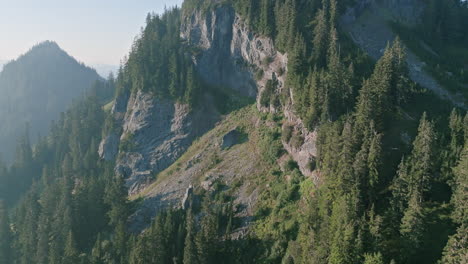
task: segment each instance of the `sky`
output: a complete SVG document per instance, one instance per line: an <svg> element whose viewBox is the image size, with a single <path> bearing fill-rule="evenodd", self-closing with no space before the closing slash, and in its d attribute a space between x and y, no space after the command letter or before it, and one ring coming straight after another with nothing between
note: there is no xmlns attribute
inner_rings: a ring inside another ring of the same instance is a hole
<svg viewBox="0 0 468 264"><path fill-rule="evenodd" d="M170 7L181 4L184 0L0 0L0 60L11 60L26 52L34 45L46 40L51 40L57 42L59 46L79 61L89 65L118 65L123 57L128 53L135 37L144 25L148 12L162 13L165 6Z"/></svg>

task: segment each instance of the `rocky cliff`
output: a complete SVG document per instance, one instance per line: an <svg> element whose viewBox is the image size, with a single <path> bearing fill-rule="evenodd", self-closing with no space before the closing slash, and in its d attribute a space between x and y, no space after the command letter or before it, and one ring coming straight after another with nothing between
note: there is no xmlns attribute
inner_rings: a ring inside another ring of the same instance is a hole
<svg viewBox="0 0 468 264"><path fill-rule="evenodd" d="M115 102L112 112L122 134L117 135L115 131L110 132L103 140L100 145L99 152L101 158L109 160L116 159L116 172L125 178L130 195L137 193L153 181L155 175L168 167L182 155L196 138L200 136L213 127L219 116L212 103L208 103L190 112L188 105L173 102L166 100L156 99L152 94L139 91L129 95L121 95ZM204 101L209 102L211 98L207 95Z"/></svg>
<svg viewBox="0 0 468 264"><path fill-rule="evenodd" d="M122 131L119 136L112 132L104 138L100 146L100 157L109 160L116 158L116 172L126 178L129 194L136 194L153 180L153 176L167 168L183 154L195 139L213 127L219 116L213 108L209 97L203 107L190 111L187 106L167 101L154 99L151 94L137 92L130 95L125 94L118 97L114 105L112 113ZM200 53L193 58L198 73L207 83L220 87L227 87L245 96L254 97L259 101L267 81L275 78L278 84L275 92L279 94L284 88L287 71L287 55L277 52L271 39L254 34L240 17L235 13L233 7L221 6L206 13L195 11L184 18L181 30L181 37L190 45L199 49ZM284 146L298 162L301 169L307 176L312 173L306 169L310 159L314 152L314 134L306 131L300 120L291 111L285 110L288 119L298 133L304 134L304 144L300 147L290 147L286 141ZM261 112L281 112L281 107L264 107L257 103L257 107Z"/></svg>
<svg viewBox="0 0 468 264"><path fill-rule="evenodd" d="M258 110L265 112L283 112L289 123L304 141L300 146L292 146L287 142L283 142L286 149L297 162L304 175L309 176L313 174L308 165L312 157L316 154L315 147L315 133L306 130L301 120L292 111L291 101L285 102L283 106L272 106L265 108L259 102L268 80L276 79L278 84L275 91L278 95L286 90L293 101L294 96L285 85L287 73L287 54L282 54L275 49L273 41L269 38L253 33L245 22L228 6L222 6L206 13L195 11L187 17L182 27L182 36L188 43L201 49L201 55L195 58L199 74L209 83L226 86L250 96L256 96Z"/></svg>

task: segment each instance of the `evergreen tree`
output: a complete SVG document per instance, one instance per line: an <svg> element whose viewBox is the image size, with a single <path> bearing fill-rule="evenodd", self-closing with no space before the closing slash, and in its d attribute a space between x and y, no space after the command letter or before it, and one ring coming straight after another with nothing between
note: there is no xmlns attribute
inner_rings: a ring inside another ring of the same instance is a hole
<svg viewBox="0 0 468 264"><path fill-rule="evenodd" d="M187 213L187 220L186 222L187 226L186 228L187 232L185 240L185 245L184 249L183 262L185 264L194 264L198 263L197 259L197 250L195 242L195 225L193 217L191 210L190 209Z"/></svg>
<svg viewBox="0 0 468 264"><path fill-rule="evenodd" d="M65 264L73 264L78 263L78 256L79 254L76 248L76 245L74 240L73 233L70 231L68 234L65 244L63 262Z"/></svg>
<svg viewBox="0 0 468 264"><path fill-rule="evenodd" d="M400 228L400 232L402 236L403 240L403 246L405 257L410 259L414 257L415 251L421 248L424 231L424 227L425 227L423 210L420 197L420 195L417 191L412 193L408 206L404 214Z"/></svg>
<svg viewBox="0 0 468 264"><path fill-rule="evenodd" d="M413 144L413 148L410 160L411 166L410 174L411 178L407 180L409 181L408 184L410 186L409 195L416 191L421 195L430 190L431 185L434 176L435 146L436 135L431 121L427 120L427 116L425 112L421 119L418 130L418 134ZM422 201L422 195L420 199Z"/></svg>
<svg viewBox="0 0 468 264"><path fill-rule="evenodd" d="M4 203L3 200L0 200L0 264L8 264L12 262L11 256L12 244L12 236L9 223L9 217Z"/></svg>
<svg viewBox="0 0 468 264"><path fill-rule="evenodd" d="M259 29L259 31L263 34L267 36L272 36L275 28L274 23L274 10L273 1L269 0L261 0L260 7Z"/></svg>
<svg viewBox="0 0 468 264"><path fill-rule="evenodd" d="M455 234L451 236L443 252L442 263L463 263L466 259L468 252L468 144L466 141L460 161L454 170L455 174L455 181L453 185L453 191L451 203L453 204L454 208L452 217L455 223L459 225Z"/></svg>
<svg viewBox="0 0 468 264"><path fill-rule="evenodd" d="M314 38L313 39L313 56L314 62L317 66L321 67L325 65L327 45L327 38L329 30L326 13L326 11L322 9L318 11L314 20L314 25L315 25L313 33Z"/></svg>
<svg viewBox="0 0 468 264"><path fill-rule="evenodd" d="M385 263L383 259L382 255L379 251L379 253L367 254L364 255L364 264L383 264Z"/></svg>

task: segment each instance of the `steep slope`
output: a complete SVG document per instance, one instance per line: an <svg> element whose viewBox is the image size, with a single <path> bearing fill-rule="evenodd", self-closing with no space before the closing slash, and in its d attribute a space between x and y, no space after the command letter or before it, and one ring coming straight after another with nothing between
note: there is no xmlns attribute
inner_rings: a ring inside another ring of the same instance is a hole
<svg viewBox="0 0 468 264"><path fill-rule="evenodd" d="M284 141L283 146L289 154L284 156L280 163L286 162L290 158L294 159L304 175L314 176L309 165L316 153L315 144L316 132L309 132L301 120L292 110L291 101L284 109L279 105L262 106L260 100L267 84L274 80L278 83L274 93L281 93L285 89L288 57L276 50L272 39L254 33L230 5L223 5L206 12L195 10L187 16L182 24L181 36L189 45L199 50L193 58L196 69L205 82L216 87L227 87L242 95L257 98L255 106L228 116L189 148L195 138L214 127L217 116L209 97L204 100L204 107L190 112L183 112L183 105L158 100L148 94L133 92L130 97L120 96L114 105L113 114L124 131L120 136L110 135L101 142L100 154L102 158L117 157L116 171L125 177L132 199L143 199L139 208L130 220L132 230L140 230L161 210L173 207L178 208L183 206L185 193L190 189L207 189L217 180L228 186L237 186L231 191L239 210L235 213L243 222L237 231L239 236L244 236L258 200L258 190L264 188L264 184L256 180L266 175L271 165L262 161L263 150L259 150L260 132L265 127L272 126L280 130L276 122L266 122L259 117L259 112L285 115L284 126L293 128L295 137L304 138L300 144ZM227 150L221 148L222 137L237 126L248 135L248 141ZM126 141L133 142L131 150L116 147Z"/></svg>
<svg viewBox="0 0 468 264"><path fill-rule="evenodd" d="M112 114L119 127L120 133L113 131L104 138L100 145L99 153L102 158L109 160L116 159L116 172L125 177L130 194L137 193L151 182L155 174L167 168L181 156L191 144L194 139L200 136L210 129L219 118L219 114L211 102L212 98L207 95L206 100L207 104L191 111L187 104L175 103L168 100L156 99L153 95L139 91L126 98L118 98L113 107Z"/></svg>
<svg viewBox="0 0 468 264"><path fill-rule="evenodd" d="M35 46L28 52L17 59L8 63L0 74L0 124L0 135L1 155L10 163L14 155L17 136L25 133L27 123L29 127L29 134L35 142L38 135L46 136L51 120L58 120L60 113L66 110L73 100L83 95L86 90L90 88L95 81L102 79L95 71L78 62L64 51L54 42L45 42Z"/></svg>
<svg viewBox="0 0 468 264"><path fill-rule="evenodd" d="M104 107L92 97L66 113L48 138L38 146L39 155L31 155L30 146L24 143L24 170L0 168L0 180L18 179L18 172L39 180L24 197L12 219L0 215L1 243L14 250L13 262L34 263L327 263L418 263L459 262L465 258L466 205L466 157L468 116L447 102L413 84L401 41L392 42L375 63L339 31L337 11L356 1L311 0L187 0L184 9L172 9L161 15L148 15L146 26L135 43L116 80L117 92L115 100ZM383 1L385 11L397 17L414 13L411 5L401 8L390 3L406 4L409 0ZM97 140L101 139L103 135L97 158ZM44 156L51 156L48 162L43 161Z"/></svg>
<svg viewBox="0 0 468 264"><path fill-rule="evenodd" d="M287 154L280 163L292 158L303 175L311 178L314 183L320 183L319 171L314 171L314 165L317 154L316 144L318 131L310 130L294 109L294 103L301 98L295 98L293 90L286 87L288 66L288 56L276 50L273 39L254 33L231 5L220 5L206 10L192 10L186 13L181 25L181 38L189 45L198 51L192 56L197 72L204 81L216 87L227 87L247 96L256 97L257 102L256 107L260 112L278 114L285 117L281 129L291 131L291 136L281 141ZM162 140L150 136L151 125L175 124L178 119L187 131L197 130L195 124L199 123L193 117L183 118L175 118L175 113L168 114L158 109L167 103L154 101L155 110L142 110L140 105L145 105L139 92L131 96L126 111L118 115L134 122L142 117L133 114L149 116L153 114L169 118L159 119L143 118L145 125L134 124L130 126L124 121L123 129L127 131L120 138L120 142L134 132L141 138L134 141L137 145L146 142L147 150L137 148L133 151L120 153L117 159L117 171L126 177L132 197L143 199L141 206L131 220L133 230L140 230L148 219L152 218L159 211L169 207L183 207L185 194L193 188L203 188L203 182L213 176L210 171L223 176L214 176L229 185L235 179L241 179L250 172L246 170L237 175L232 173L237 163L229 162L233 168L209 164L219 152L222 156L221 160L231 156L253 170L252 175L260 175L266 171L256 173L254 168L260 164L249 166L259 159L241 152L247 145L238 146L239 153L223 152L219 146L221 131L229 132L221 124L188 149L192 141L204 133L194 133L198 136L183 137L183 141L174 140L181 137L182 131ZM428 74L421 71L414 65L415 56L410 53L408 57L411 78L425 86L430 82L428 88L443 96L447 94ZM358 18L370 4L364 1L357 8L348 10L342 18L343 27L353 35ZM410 5L401 8L394 5L378 6L398 18L416 16L420 11L421 5ZM261 99L267 85L272 82L277 83L273 93L277 96L284 94L290 98L280 104L269 104L268 108L262 104ZM375 59L379 59L385 47L379 44L368 45L372 50L365 49ZM379 41L386 43L393 40L394 36L389 30ZM251 206L256 204L256 197L245 207L251 217ZM203 131L208 131L215 123L206 123ZM235 197L245 197L245 194L236 193ZM166 109L176 108L169 104ZM171 129L178 129L171 125Z"/></svg>
<svg viewBox="0 0 468 264"><path fill-rule="evenodd" d="M233 197L233 205L236 209L235 216L242 220L241 228L237 232L243 232L250 222L253 216L259 193L265 186L260 179L267 173L270 165L263 160L262 151L260 146L261 132L274 123L263 120L253 105L237 111L229 115L214 128L193 143L183 155L172 165L165 170L157 174L156 181L136 195L132 196L132 200L142 199L141 204L130 220L132 231L140 230L148 224L147 220L152 218L160 211L171 207L176 208L184 207L189 203L188 199L197 199L186 195L194 190L198 193L202 190L213 191L219 183L226 188L222 189ZM228 147L223 147L227 134L235 130L238 134Z"/></svg>
<svg viewBox="0 0 468 264"><path fill-rule="evenodd" d="M221 6L207 12L196 10L186 18L182 31L182 37L192 45L198 47L202 52L196 59L197 70L204 79L208 82L226 86L243 93L256 96L257 108L261 111L275 113L283 112L290 125L304 140L301 145L292 146L284 142L285 147L294 157L304 175L310 176L312 172L308 168L309 161L315 154L315 133L307 131L302 121L292 110L292 101L283 107L271 103L267 108L260 101L268 82L275 81L276 85L274 92L277 96L282 93L290 93L286 96L294 97L285 86L287 78L288 64L288 56L280 52L276 49L272 39L258 34L252 31L244 20L229 6Z"/></svg>
<svg viewBox="0 0 468 264"><path fill-rule="evenodd" d="M388 1L372 1L362 0L353 8L348 8L347 12L341 18L341 24L353 41L373 58L377 60L382 56L386 46L394 40L396 35L392 30L389 24L392 20L407 24L412 25L420 22L419 18L425 6L418 1L412 0ZM407 49L407 60L409 67L411 79L422 86L432 91L437 95L446 100L459 107L466 108L465 100L462 95L454 94L449 91L438 83L424 68L426 64L412 52Z"/></svg>

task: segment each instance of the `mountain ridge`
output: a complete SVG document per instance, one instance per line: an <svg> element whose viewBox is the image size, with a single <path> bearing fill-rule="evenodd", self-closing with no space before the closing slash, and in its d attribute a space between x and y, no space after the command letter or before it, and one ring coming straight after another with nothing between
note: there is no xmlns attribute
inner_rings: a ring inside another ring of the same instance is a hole
<svg viewBox="0 0 468 264"><path fill-rule="evenodd" d="M2 152L8 162L12 161L17 136L24 133L26 124L29 123L31 136L35 143L38 135L46 135L51 121L58 120L60 112L65 111L70 105L73 99L77 99L97 81L102 79L94 70L79 62L59 47L57 43L50 41L46 41L32 47L29 51L6 64L0 74L0 91L3 95L0 99L0 119L2 123L1 142L5 147Z"/></svg>

